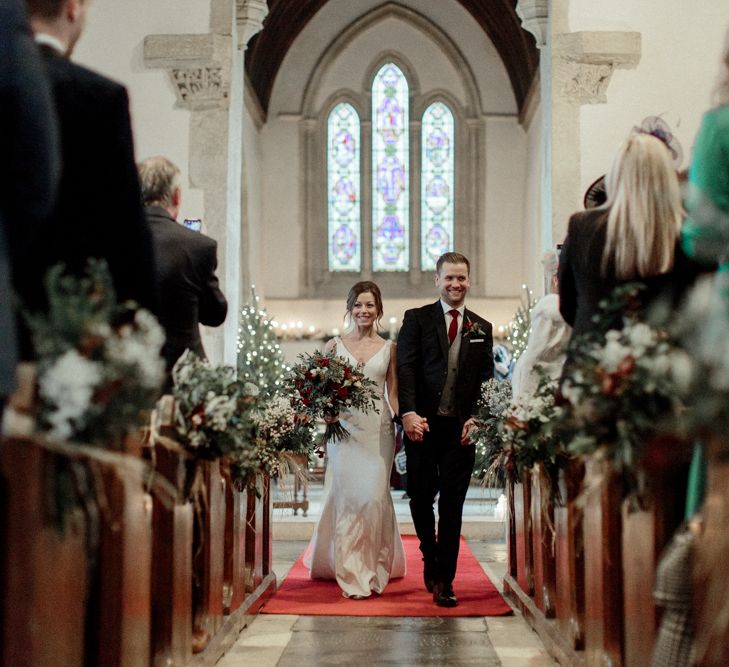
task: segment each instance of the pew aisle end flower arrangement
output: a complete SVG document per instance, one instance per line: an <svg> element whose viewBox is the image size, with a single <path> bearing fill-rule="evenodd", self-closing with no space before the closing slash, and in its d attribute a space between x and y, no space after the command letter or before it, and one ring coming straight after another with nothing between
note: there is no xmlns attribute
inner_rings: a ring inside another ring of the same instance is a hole
<svg viewBox="0 0 729 667"><path fill-rule="evenodd" d="M644 490L644 472L647 466L660 465L660 458L676 456L686 443L681 424L686 409L684 401L692 382L694 367L689 356L664 329L639 320L628 312L620 328L609 329L602 340L584 340L576 347L573 359L565 371L561 387L562 411L557 429L569 452L576 455L590 455L610 461L622 479L624 493L640 503ZM611 302L633 298L636 288L629 286L616 291ZM611 304L606 304L606 312L611 309Z"/></svg>
<svg viewBox="0 0 729 667"><path fill-rule="evenodd" d="M164 363L160 355L165 334L153 315L132 302L117 304L110 274L104 261L91 260L85 277L66 275L62 264L52 268L46 278L49 307L47 314L26 314L38 357L37 378L38 387L37 428L54 441L72 441L118 450L123 448L124 438L149 420L149 414L157 400L164 373Z"/></svg>
<svg viewBox="0 0 729 667"><path fill-rule="evenodd" d="M525 473L533 469L535 465L542 465L549 484L549 495L555 503L560 501L558 489L558 470L568 457L555 427L561 416L562 409L556 402L555 395L557 387L556 381L541 373L538 386L533 395L512 398L510 382L491 379L484 383L476 419L477 425L471 433L471 438L480 453L479 464L484 472L486 483L495 479L502 483L506 481L521 482Z"/></svg>

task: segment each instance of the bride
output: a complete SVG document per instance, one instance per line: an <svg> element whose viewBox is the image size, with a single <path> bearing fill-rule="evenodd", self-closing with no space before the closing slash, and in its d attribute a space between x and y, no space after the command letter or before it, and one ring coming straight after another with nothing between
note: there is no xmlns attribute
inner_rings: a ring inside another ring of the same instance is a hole
<svg viewBox="0 0 729 667"><path fill-rule="evenodd" d="M405 558L389 488L389 481L395 446L395 437L392 413L398 413L395 344L380 337L376 331L383 313L381 294L376 283L365 281L353 285L347 298L346 332L328 342L325 351L345 358L353 364L362 366L366 375L378 383L380 397L377 402L379 414L373 411L367 414L355 409L340 414L341 423L351 434L350 438L327 445L328 462L325 479L325 496L320 519L304 559L312 579L336 579L344 597L363 600L373 593L381 594L390 579L405 576Z"/></svg>

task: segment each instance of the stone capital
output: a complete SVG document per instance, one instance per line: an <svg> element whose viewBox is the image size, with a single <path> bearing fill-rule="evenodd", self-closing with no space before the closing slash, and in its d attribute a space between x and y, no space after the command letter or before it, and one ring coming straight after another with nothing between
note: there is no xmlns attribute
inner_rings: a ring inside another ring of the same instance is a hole
<svg viewBox="0 0 729 667"><path fill-rule="evenodd" d="M523 28L535 36L536 46L541 49L545 46L547 42L549 15L549 0L518 0L515 10L521 21Z"/></svg>
<svg viewBox="0 0 729 667"><path fill-rule="evenodd" d="M578 105L604 103L607 99L606 93L613 71L619 68L632 69L639 63L641 54L641 34L634 32L618 32L601 31L597 32L580 32L557 34L554 44L555 61L554 66L555 92L558 96L555 102L559 100Z"/></svg>
<svg viewBox="0 0 729 667"><path fill-rule="evenodd" d="M165 69L173 85L177 99L176 107L190 110L223 109L228 108L230 79L230 59L229 55L230 37L212 34L181 34L179 35L148 35L144 41L144 62L147 67Z"/></svg>
<svg viewBox="0 0 729 667"><path fill-rule="evenodd" d="M245 50L250 39L262 29L264 20L269 12L266 0L236 0L236 19L238 39L238 48Z"/></svg>

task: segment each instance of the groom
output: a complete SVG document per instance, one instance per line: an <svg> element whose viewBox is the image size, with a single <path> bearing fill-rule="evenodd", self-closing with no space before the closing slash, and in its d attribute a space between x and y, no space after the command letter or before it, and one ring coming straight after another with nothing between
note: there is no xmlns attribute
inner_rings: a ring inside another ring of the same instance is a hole
<svg viewBox="0 0 729 667"><path fill-rule="evenodd" d="M463 506L473 470L475 450L468 437L482 383L493 376L492 325L465 307L465 300L470 284L470 262L461 253L449 252L439 257L436 267L435 285L440 293L440 299L433 304L406 311L398 338L397 355L400 412L404 428L407 460L407 492L410 498L410 507L424 562L424 581L436 604L443 607L454 607L458 603L452 586L458 557ZM437 493L439 518L437 536L433 506Z"/></svg>

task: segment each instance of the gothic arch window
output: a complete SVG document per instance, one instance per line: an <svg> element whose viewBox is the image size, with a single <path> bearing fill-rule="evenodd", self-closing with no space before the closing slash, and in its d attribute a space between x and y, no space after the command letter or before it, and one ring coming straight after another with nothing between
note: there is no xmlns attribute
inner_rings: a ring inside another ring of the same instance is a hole
<svg viewBox="0 0 729 667"><path fill-rule="evenodd" d="M339 103L330 112L327 123L327 181L328 203L327 213L328 223L328 265L330 271L361 271L361 204L360 161L360 119L354 107L348 103Z"/></svg>
<svg viewBox="0 0 729 667"><path fill-rule="evenodd" d="M455 206L455 160L454 156L455 126L453 114L447 105L440 100L429 105L423 115L421 127L422 131L421 144L422 148L420 181L421 201L421 270L434 270L439 256L454 249Z"/></svg>
<svg viewBox="0 0 729 667"><path fill-rule="evenodd" d="M455 217L455 122L453 113L445 102L439 99L431 103L422 114L421 123L419 174L415 173L420 199L419 241L411 252L411 213L410 200L411 166L409 85L405 75L395 62L386 62L373 76L371 90L371 174L363 174L365 179L371 179L371 223L365 231L362 224L360 152L361 140L360 117L350 102L338 102L330 111L327 121L327 187L328 271L333 272L360 272L362 268L362 239L365 234L371 234L371 270L375 272L408 272L414 264L424 271L434 270L437 258L454 247ZM419 253L419 261L412 262L412 252Z"/></svg>
<svg viewBox="0 0 729 667"><path fill-rule="evenodd" d="M396 53L377 56L362 78L360 87L335 89L328 97L316 101L316 86L312 86L300 127L304 151L301 176L306 245L305 288L307 296L319 298L338 298L357 280L375 280L390 298L417 297L431 281L437 258L447 250L477 251L482 242L478 227L484 209L482 180L484 143L483 120L474 109L473 100L468 96L465 101L446 88L421 92L417 69ZM481 295L483 282L478 273L472 277L472 292Z"/></svg>
<svg viewBox="0 0 729 667"><path fill-rule="evenodd" d="M393 61L384 64L374 76L371 93L372 100L372 267L375 272L390 271L408 271L410 267L410 236L409 177L410 173L409 148L410 137L409 96L408 82L400 68Z"/></svg>

